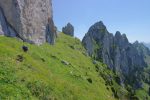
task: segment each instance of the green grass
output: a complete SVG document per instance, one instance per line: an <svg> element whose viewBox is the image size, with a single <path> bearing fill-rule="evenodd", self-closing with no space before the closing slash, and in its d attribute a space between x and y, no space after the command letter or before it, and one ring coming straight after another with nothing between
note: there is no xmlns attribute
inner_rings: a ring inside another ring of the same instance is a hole
<svg viewBox="0 0 150 100"><path fill-rule="evenodd" d="M143 89L139 89L136 91L136 95L139 99L140 100L150 100L150 98L148 94L148 91L147 91Z"/></svg>
<svg viewBox="0 0 150 100"><path fill-rule="evenodd" d="M37 46L32 44L24 43L18 39L5 37L1 36L0 39L0 100L38 100L115 100L112 95L113 95L111 90L108 90L104 80L99 74L96 70L91 58L86 55L85 50L78 39L71 37L61 33L58 37L55 45L44 44L40 46ZM27 53L23 52L21 47L24 45L28 46L29 50ZM69 65L64 65L61 61L65 61L69 63ZM92 83L90 83L86 80L89 78L92 79ZM21 57L22 61L18 58Z"/></svg>

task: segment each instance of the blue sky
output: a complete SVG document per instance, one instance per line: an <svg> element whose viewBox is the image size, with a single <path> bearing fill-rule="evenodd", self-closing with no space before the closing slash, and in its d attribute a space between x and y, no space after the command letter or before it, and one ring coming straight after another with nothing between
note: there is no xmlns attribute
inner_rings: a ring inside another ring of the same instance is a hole
<svg viewBox="0 0 150 100"><path fill-rule="evenodd" d="M55 24L59 30L69 22L74 26L75 30L75 36L81 39L82 39L85 34L88 30L91 25L98 21L103 21L107 28L110 33L114 33L117 31L119 31L126 34L130 42L134 42L136 40L143 42L150 42L150 0L53 0L53 16Z"/></svg>

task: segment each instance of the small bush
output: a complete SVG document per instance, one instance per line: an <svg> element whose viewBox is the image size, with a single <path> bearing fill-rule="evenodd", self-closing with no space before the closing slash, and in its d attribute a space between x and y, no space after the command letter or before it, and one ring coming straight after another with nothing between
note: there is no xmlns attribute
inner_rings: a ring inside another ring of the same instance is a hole
<svg viewBox="0 0 150 100"><path fill-rule="evenodd" d="M36 82L30 82L27 84L27 88L29 89L33 96L34 96L40 99L41 100L54 100L54 98L51 94L52 89L47 85L42 82L34 81Z"/></svg>
<svg viewBox="0 0 150 100"><path fill-rule="evenodd" d="M88 78L87 81L92 84L92 79L90 78Z"/></svg>

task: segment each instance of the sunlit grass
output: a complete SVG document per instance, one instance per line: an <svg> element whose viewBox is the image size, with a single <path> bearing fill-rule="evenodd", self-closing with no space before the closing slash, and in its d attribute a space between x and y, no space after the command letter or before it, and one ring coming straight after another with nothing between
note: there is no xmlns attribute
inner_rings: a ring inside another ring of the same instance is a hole
<svg viewBox="0 0 150 100"><path fill-rule="evenodd" d="M38 99L43 100L114 100L112 94L111 90L107 90L105 85L105 81L100 77L98 72L95 71L95 66L92 62L92 59L86 55L85 50L78 39L65 35L62 32L57 39L55 45L44 44L40 46L37 46L32 44L24 43L16 38L0 37L0 99L21 100L34 100ZM22 47L24 45L30 49L27 53L23 52ZM18 61L18 55L22 57L24 61ZM87 82L87 78L92 78L92 83ZM62 60L68 62L69 66L62 63Z"/></svg>

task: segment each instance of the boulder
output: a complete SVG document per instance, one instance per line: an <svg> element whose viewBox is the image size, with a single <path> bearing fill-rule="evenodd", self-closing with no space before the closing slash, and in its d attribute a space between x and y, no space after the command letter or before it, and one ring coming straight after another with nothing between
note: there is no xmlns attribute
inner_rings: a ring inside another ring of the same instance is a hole
<svg viewBox="0 0 150 100"><path fill-rule="evenodd" d="M29 50L27 46L22 46L22 50L25 52L27 52Z"/></svg>
<svg viewBox="0 0 150 100"><path fill-rule="evenodd" d="M69 65L70 63L66 61L62 60L61 63L63 63L65 65Z"/></svg>

